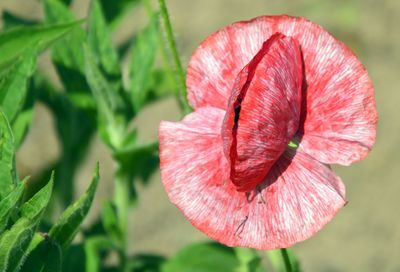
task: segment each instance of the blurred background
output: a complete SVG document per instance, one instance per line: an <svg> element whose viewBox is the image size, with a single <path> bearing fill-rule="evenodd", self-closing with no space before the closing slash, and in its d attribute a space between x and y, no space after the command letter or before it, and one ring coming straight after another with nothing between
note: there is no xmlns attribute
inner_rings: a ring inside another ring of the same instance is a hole
<svg viewBox="0 0 400 272"><path fill-rule="evenodd" d="M261 15L282 14L304 16L322 26L349 46L365 65L374 83L379 116L378 135L375 147L366 159L349 167L333 167L346 183L348 204L325 228L308 240L293 247L305 271L400 271L400 185L399 172L400 160L398 139L400 131L399 113L400 95L398 89L400 85L400 35L399 27L400 1L392 0L331 0L327 1L309 0L205 0L199 1L169 0L167 3L183 62L186 67L191 54L202 40L212 32L235 21L244 20ZM148 252L171 255L188 243L208 239L202 233L190 225L178 210L168 201L160 180L159 172L155 171L148 184L139 185L139 201L130 214L130 252ZM28 175L34 176L59 157L60 149L51 115L45 106L38 104L35 108L34 122L30 132L17 157L21 176ZM89 155L79 169L77 178L79 185L74 193L79 194L86 188L96 161L101 161L101 183L89 221L95 217L104 198L112 195L112 183L113 167L110 153L96 137L91 143ZM146 107L135 122L139 129L139 137L144 141L156 139L159 120L180 120L179 109L174 99L170 98ZM33 19L41 19L42 15L39 1L25 0L0 0L0 11L9 11ZM140 6L125 20L113 37L114 43L120 43L145 24L147 19L145 9ZM86 18L89 0L74 0L72 7L79 18ZM57 81L49 61L49 54L44 54L41 58L39 67Z"/></svg>

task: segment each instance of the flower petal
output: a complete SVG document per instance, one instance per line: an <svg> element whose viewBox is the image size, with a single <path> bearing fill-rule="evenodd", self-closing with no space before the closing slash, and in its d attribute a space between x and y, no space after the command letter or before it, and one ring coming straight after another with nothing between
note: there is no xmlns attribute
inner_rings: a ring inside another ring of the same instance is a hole
<svg viewBox="0 0 400 272"><path fill-rule="evenodd" d="M187 77L188 97L192 106L196 108L209 105L225 109L227 105L237 74L253 57L272 34L279 32L296 40L300 45L303 56L305 79L306 95L303 102L304 111L300 134L301 141L300 148L325 163L338 163L346 165L363 158L368 153L375 141L377 117L374 95L372 84L365 69L354 54L343 44L319 26L303 18L284 16L266 16L256 18L250 21L236 23L228 26L209 36L199 47L193 55L188 68Z"/></svg>
<svg viewBox="0 0 400 272"><path fill-rule="evenodd" d="M271 167L280 156L298 129L300 114L302 79L302 65L300 49L296 41L277 32L265 42L260 50L250 62L239 74L234 86L223 125L222 132L224 143L224 152L231 166L230 178L239 191L251 191L264 179Z"/></svg>
<svg viewBox="0 0 400 272"><path fill-rule="evenodd" d="M224 111L213 108L202 108L186 117L183 122L176 123L162 122L160 129L160 154L162 179L167 193L171 201L179 208L192 224L209 236L229 246L237 246L250 247L264 250L283 247L288 247L311 236L325 225L345 203L344 196L344 187L340 179L327 167L306 154L300 153L295 154L290 151L285 152L272 169L266 180L258 190L250 194L237 191L234 185L227 180L229 167L224 157L218 125L222 123Z"/></svg>

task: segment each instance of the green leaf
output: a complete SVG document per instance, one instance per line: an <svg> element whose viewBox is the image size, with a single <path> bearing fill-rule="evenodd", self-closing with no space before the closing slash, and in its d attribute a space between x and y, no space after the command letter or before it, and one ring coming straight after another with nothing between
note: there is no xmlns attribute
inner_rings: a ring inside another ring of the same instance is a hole
<svg viewBox="0 0 400 272"><path fill-rule="evenodd" d="M69 246L79 229L82 222L86 216L91 206L96 190L99 178L99 167L97 164L95 171L92 181L89 187L85 193L74 203L66 209L55 224L51 229L49 233L50 238L57 242L61 247L63 251Z"/></svg>
<svg viewBox="0 0 400 272"><path fill-rule="evenodd" d="M145 254L141 254L139 255L133 256L133 257L129 259L129 271L136 272L159 272L161 269L162 264L166 261L166 258L162 256Z"/></svg>
<svg viewBox="0 0 400 272"><path fill-rule="evenodd" d="M100 134L108 145L116 149L121 145L123 140L121 135L124 135L125 131L126 123L125 117L126 113L126 109L124 101L121 95L111 86L97 66L94 56L88 46L84 46L85 58L85 64L86 78L97 104L99 116L99 128Z"/></svg>
<svg viewBox="0 0 400 272"><path fill-rule="evenodd" d="M105 73L119 83L121 74L120 68L118 60L118 55L116 50L113 46L108 28L103 13L102 8L98 0L92 0L91 7L88 24L88 42L94 56L101 67Z"/></svg>
<svg viewBox="0 0 400 272"><path fill-rule="evenodd" d="M274 269L274 271L279 272L286 272L286 268L279 248L275 250L271 250L267 251L267 254L271 264ZM299 272L301 271L300 264L293 251L289 249L286 249L288 254L292 269L293 272Z"/></svg>
<svg viewBox="0 0 400 272"><path fill-rule="evenodd" d="M37 271L38 272L57 272L61 271L61 264L62 258L61 249L59 245L55 242L51 240L48 236L44 236L35 248L30 253L22 267L21 272Z"/></svg>
<svg viewBox="0 0 400 272"><path fill-rule="evenodd" d="M261 259L257 253L257 251L253 249L247 248L235 247L234 250L236 254L236 256L239 261L239 265L235 270L235 272L262 272L265 270L264 269L261 265Z"/></svg>
<svg viewBox="0 0 400 272"><path fill-rule="evenodd" d="M45 26L17 27L7 31L0 33L0 72L2 73L10 68L9 67L24 55L27 50L32 50L33 47L36 50L43 50L53 42L76 27L83 22L79 21L66 24L64 24Z"/></svg>
<svg viewBox="0 0 400 272"><path fill-rule="evenodd" d="M23 26L30 26L38 24L40 22L33 20L29 20L25 18L19 16L9 11L4 10L2 14L3 25L3 29L10 29L14 27Z"/></svg>
<svg viewBox="0 0 400 272"><path fill-rule="evenodd" d="M129 74L130 82L129 88L131 97L131 101L136 112L138 112L145 102L148 95L151 73L155 58L158 45L158 17L156 13L152 18L148 26L141 32L137 35L131 53L130 70Z"/></svg>
<svg viewBox="0 0 400 272"><path fill-rule="evenodd" d="M216 272L220 272L233 271L239 264L232 249L216 243L203 243L199 244L191 245L178 252L178 254L167 261L162 266L161 272L207 272L211 271Z"/></svg>
<svg viewBox="0 0 400 272"><path fill-rule="evenodd" d="M28 87L28 80L32 75L36 66L36 54L31 50L27 49L26 51L16 65L13 66L0 80L0 104L4 113L11 124L14 123L18 113L22 110L27 95Z"/></svg>
<svg viewBox="0 0 400 272"><path fill-rule="evenodd" d="M107 250L112 249L115 247L108 237L102 236L94 236L87 239L86 239L85 243L86 265L86 271L100 271L100 267L102 266L100 254L103 251L109 251Z"/></svg>
<svg viewBox="0 0 400 272"><path fill-rule="evenodd" d="M102 218L102 224L108 236L115 242L119 242L122 238L122 234L118 225L118 221L117 212L114 206L110 201L107 201L103 204L101 220Z"/></svg>
<svg viewBox="0 0 400 272"><path fill-rule="evenodd" d="M41 175L35 177L43 176L47 178L49 170L56 169L58 183L55 184L55 189L58 196L63 202L65 208L72 202L73 196L73 188L74 176L78 167L80 166L90 146L89 143L96 127L95 118L95 103L91 93L68 93L58 90L47 80L41 74L36 74L33 79L32 89L34 93L38 96L39 100L49 107L55 119L57 133L62 147L62 155L55 165L49 165L49 168ZM78 99L82 104L74 103ZM37 183L42 183L39 179Z"/></svg>
<svg viewBox="0 0 400 272"><path fill-rule="evenodd" d="M19 202L24 192L25 186L25 182L20 182L16 188L15 188L7 195L0 202L0 234L4 231L8 224L10 215L16 210L18 202Z"/></svg>
<svg viewBox="0 0 400 272"><path fill-rule="evenodd" d="M0 238L0 271L18 271L18 269L24 261L24 255L35 232L37 225L38 221L30 219L25 217L21 217L10 229L2 234Z"/></svg>
<svg viewBox="0 0 400 272"><path fill-rule="evenodd" d="M46 185L42 188L32 197L26 202L22 205L21 209L21 213L22 217L25 217L30 219L33 220L39 221L45 210L50 200L52 193L54 182L54 172L53 172L49 181Z"/></svg>
<svg viewBox="0 0 400 272"><path fill-rule="evenodd" d="M68 92L88 92L89 88L86 82L84 74L84 64L83 45L86 40L86 32L81 28L77 27L67 35L57 44L53 45L52 56L52 60L55 65L60 78ZM74 21L75 17L64 3L58 0L43 0L42 3L46 21L50 23L64 23Z"/></svg>
<svg viewBox="0 0 400 272"><path fill-rule="evenodd" d="M104 14L107 22L112 25L112 28L115 28L125 15L129 13L130 10L140 2L140 0L115 0L111 1L107 0L100 0L102 6L105 14Z"/></svg>
<svg viewBox="0 0 400 272"><path fill-rule="evenodd" d="M130 145L125 145L119 150L113 154L114 158L119 162L120 166L119 172L120 171L132 177L140 177L145 184L149 179L154 170L156 170L159 164L158 153L158 142L151 142L153 143L141 144L134 143Z"/></svg>
<svg viewBox="0 0 400 272"><path fill-rule="evenodd" d="M2 111L0 111L0 199L2 199L16 184L18 180L15 167L15 154L13 133L6 117Z"/></svg>

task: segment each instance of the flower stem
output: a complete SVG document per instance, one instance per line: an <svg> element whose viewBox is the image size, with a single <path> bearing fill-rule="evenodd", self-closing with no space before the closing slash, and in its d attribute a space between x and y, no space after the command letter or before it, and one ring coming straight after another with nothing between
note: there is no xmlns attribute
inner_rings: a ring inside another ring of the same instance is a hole
<svg viewBox="0 0 400 272"><path fill-rule="evenodd" d="M159 0L160 11L162 19L167 40L169 48L171 51L172 56L175 68L175 74L177 82L179 88L178 99L179 104L185 114L191 112L192 110L187 100L187 93L186 89L185 76L179 56L175 40L173 34L172 26L170 22L168 11L164 0Z"/></svg>
<svg viewBox="0 0 400 272"><path fill-rule="evenodd" d="M285 248L281 248L280 250L285 267L286 271L287 272L291 272L293 271L292 268L288 254L287 249Z"/></svg>

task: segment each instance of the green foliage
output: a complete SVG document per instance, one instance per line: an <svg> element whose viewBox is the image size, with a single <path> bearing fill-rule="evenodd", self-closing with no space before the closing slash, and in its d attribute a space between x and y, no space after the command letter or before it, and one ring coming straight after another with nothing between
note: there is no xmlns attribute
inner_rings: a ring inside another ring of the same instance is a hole
<svg viewBox="0 0 400 272"><path fill-rule="evenodd" d="M26 183L22 182L17 185L17 187L13 190L0 201L0 234L5 230L9 222L10 218L11 215L16 212L18 204L18 203L22 197L25 188L25 184Z"/></svg>
<svg viewBox="0 0 400 272"><path fill-rule="evenodd" d="M48 26L41 26L19 27L0 33L0 52L3 52L0 56L0 76L19 60L24 56L26 52L32 50L32 48L39 51L44 49L57 39L63 35L70 31L81 23L81 21L63 24Z"/></svg>
<svg viewBox="0 0 400 272"><path fill-rule="evenodd" d="M282 255L279 249L275 250L271 250L267 251L267 254L271 263L271 264L276 272L285 272L286 270L284 263L282 260ZM293 272L299 272L301 271L300 264L292 250L288 249L287 250L287 251L292 269Z"/></svg>
<svg viewBox="0 0 400 272"><path fill-rule="evenodd" d="M0 200L10 191L12 187L16 185L17 177L15 170L15 157L14 140L12 131L7 119L3 112L0 111Z"/></svg>
<svg viewBox="0 0 400 272"><path fill-rule="evenodd" d="M99 167L97 164L95 171L91 184L85 193L73 204L66 209L63 213L59 219L50 230L49 235L51 239L59 244L62 250L66 250L75 236L83 220L87 214L91 206L94 197L98 182L99 178Z"/></svg>
<svg viewBox="0 0 400 272"><path fill-rule="evenodd" d="M233 271L240 264L235 256L234 250L216 243L202 243L200 244L194 244L189 246L178 252L176 256L166 261L162 266L161 272L174 272L178 271L183 272L208 272L210 271L219 272Z"/></svg>
<svg viewBox="0 0 400 272"><path fill-rule="evenodd" d="M136 36L131 54L130 69L130 90L131 100L134 107L135 111L139 111L144 104L148 95L149 86L152 68L154 63L156 53L158 46L158 14L154 14L150 21L149 25L141 32Z"/></svg>

